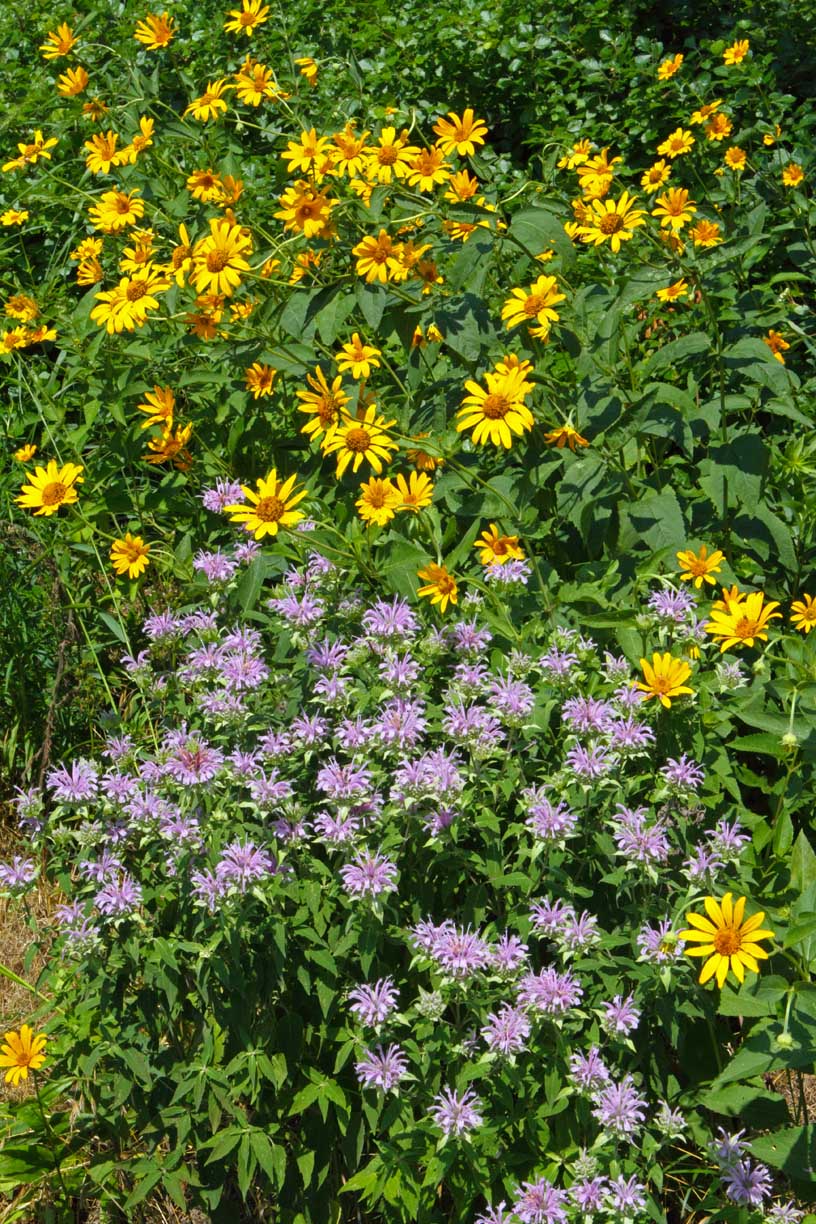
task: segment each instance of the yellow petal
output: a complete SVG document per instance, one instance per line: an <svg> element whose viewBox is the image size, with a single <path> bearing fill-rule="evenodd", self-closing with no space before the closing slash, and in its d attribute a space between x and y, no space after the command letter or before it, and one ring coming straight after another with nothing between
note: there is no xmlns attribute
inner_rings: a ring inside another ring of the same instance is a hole
<svg viewBox="0 0 816 1224"><path fill-rule="evenodd" d="M740 983L744 982L744 969L738 955L735 955L730 957L730 968Z"/></svg>
<svg viewBox="0 0 816 1224"><path fill-rule="evenodd" d="M704 985L714 974L717 971L719 963L724 959L718 954L714 954L704 965L699 976L699 982Z"/></svg>
<svg viewBox="0 0 816 1224"><path fill-rule="evenodd" d="M717 929L722 929L725 924L722 912L718 903L714 898L709 896L704 899L704 904L706 911Z"/></svg>
<svg viewBox="0 0 816 1224"><path fill-rule="evenodd" d="M695 913L688 913L686 917L689 924L701 931L707 932L712 935L716 934L718 928L708 919Z"/></svg>
<svg viewBox="0 0 816 1224"><path fill-rule="evenodd" d="M721 906L724 922L726 926L733 926L733 915L732 894L729 892L724 895L721 901Z"/></svg>
<svg viewBox="0 0 816 1224"><path fill-rule="evenodd" d="M729 957L720 956L720 961L717 967L716 980L717 978L717 984L721 989L724 984L728 974L729 966Z"/></svg>

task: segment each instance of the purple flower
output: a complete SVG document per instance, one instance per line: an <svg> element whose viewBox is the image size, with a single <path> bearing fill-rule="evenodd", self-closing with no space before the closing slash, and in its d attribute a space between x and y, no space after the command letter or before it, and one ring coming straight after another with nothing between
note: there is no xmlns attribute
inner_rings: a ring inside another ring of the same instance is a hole
<svg viewBox="0 0 816 1224"><path fill-rule="evenodd" d="M597 919L586 910L579 915L568 916L558 937L562 947L570 951L581 951L591 946L599 940L600 936L598 929Z"/></svg>
<svg viewBox="0 0 816 1224"><path fill-rule="evenodd" d="M663 823L659 821L647 826L648 813L645 808L630 809L618 804L613 818L615 825L614 839L619 852L632 862L648 865L665 862L669 856L670 846Z"/></svg>
<svg viewBox="0 0 816 1224"><path fill-rule="evenodd" d="M264 878L268 875L276 873L277 865L274 858L266 851L257 846L249 839L245 844L236 841L229 844L223 849L221 857L215 868L215 876L226 888L235 886L240 894L244 894L251 883Z"/></svg>
<svg viewBox="0 0 816 1224"><path fill-rule="evenodd" d="M526 1046L526 1040L530 1033L530 1023L525 1013L505 1004L498 1013L488 1013L486 1026L482 1029L482 1035L489 1049L493 1052L508 1056L522 1051Z"/></svg>
<svg viewBox="0 0 816 1224"><path fill-rule="evenodd" d="M669 785L681 790L697 790L704 779L704 771L699 764L684 753L678 758L668 758L660 772L662 776Z"/></svg>
<svg viewBox="0 0 816 1224"><path fill-rule="evenodd" d="M358 1078L364 1088L378 1088L387 1093L395 1089L407 1072L407 1060L399 1046L392 1044L384 1048L379 1044L375 1050L366 1050L362 1059L356 1063L355 1068Z"/></svg>
<svg viewBox="0 0 816 1224"><path fill-rule="evenodd" d="M484 651L492 639L491 633L485 628L479 628L475 621L458 621L452 625L451 630L453 646L456 651L461 654L478 655Z"/></svg>
<svg viewBox="0 0 816 1224"><path fill-rule="evenodd" d="M513 1204L513 1210L522 1224L566 1224L568 1197L567 1192L558 1189L545 1177L533 1182L526 1182L516 1189L516 1198Z"/></svg>
<svg viewBox="0 0 816 1224"><path fill-rule="evenodd" d="M672 1140L682 1137L687 1128L685 1118L679 1110L672 1109L667 1101L661 1101L654 1120L659 1131L664 1140Z"/></svg>
<svg viewBox="0 0 816 1224"><path fill-rule="evenodd" d="M707 876L713 877L715 873L724 867L724 861L713 848L698 846L694 852L684 863L684 871L691 880L701 880Z"/></svg>
<svg viewBox="0 0 816 1224"><path fill-rule="evenodd" d="M326 765L318 771L316 781L317 788L336 801L362 797L370 791L372 779L370 770L366 766L352 764L340 765L335 757L331 757Z"/></svg>
<svg viewBox="0 0 816 1224"><path fill-rule="evenodd" d="M539 658L539 668L553 679L563 679L568 677L573 668L578 665L578 657L573 651L561 651L555 646Z"/></svg>
<svg viewBox="0 0 816 1224"><path fill-rule="evenodd" d="M250 793L253 799L259 806L276 805L292 797L294 792L292 784L288 781L280 778L278 769L273 767L269 770L268 774L263 772L257 777L250 780L249 785Z"/></svg>
<svg viewBox="0 0 816 1224"><path fill-rule="evenodd" d="M724 1128L718 1127L719 1139L712 1141L712 1154L722 1168L728 1168L744 1156L747 1150L742 1138L745 1133L744 1129L732 1134L728 1133Z"/></svg>
<svg viewBox="0 0 816 1224"><path fill-rule="evenodd" d="M326 738L329 732L329 722L319 715L309 715L303 714L292 720L290 731L292 744L303 746L312 746L319 743Z"/></svg>
<svg viewBox="0 0 816 1224"><path fill-rule="evenodd" d="M157 641L177 636L180 630L180 626L176 617L169 609L163 612L151 614L143 623L143 631L150 640Z"/></svg>
<svg viewBox="0 0 816 1224"><path fill-rule="evenodd" d="M806 1212L797 1208L793 1200L789 1200L787 1203L775 1202L765 1213L764 1224L801 1224Z"/></svg>
<svg viewBox="0 0 816 1224"><path fill-rule="evenodd" d="M181 785L192 785L210 781L219 773L224 761L223 753L219 749L211 747L202 739L194 734L188 735L184 731L168 737L173 753L164 764L166 773Z"/></svg>
<svg viewBox="0 0 816 1224"><path fill-rule="evenodd" d="M604 1195L607 1184L607 1179L601 1175L575 1180L569 1191L569 1196L584 1215L592 1215L601 1210L604 1204Z"/></svg>
<svg viewBox="0 0 816 1224"><path fill-rule="evenodd" d="M528 684L521 680L511 678L500 677L492 681L489 687L491 703L503 719L512 725L521 725L534 706L535 698L532 690Z"/></svg>
<svg viewBox="0 0 816 1224"><path fill-rule="evenodd" d="M637 1028L641 1013L634 1005L634 995L627 996L615 995L611 1001L600 1004L604 1013L603 1024L608 1032L620 1035L627 1036Z"/></svg>
<svg viewBox="0 0 816 1224"><path fill-rule="evenodd" d="M512 1212L507 1209L506 1200L502 1200L496 1207L488 1207L478 1216L474 1219L474 1224L513 1224L512 1219Z"/></svg>
<svg viewBox="0 0 816 1224"><path fill-rule="evenodd" d="M468 928L460 928L451 922L447 921L438 928L429 953L443 972L459 979L463 979L488 966L492 958L492 951L488 943L477 933Z"/></svg>
<svg viewBox="0 0 816 1224"><path fill-rule="evenodd" d="M34 860L26 858L20 855L14 855L11 863L0 863L0 887L13 891L24 890L36 880L38 868Z"/></svg>
<svg viewBox="0 0 816 1224"><path fill-rule="evenodd" d="M349 648L344 644L338 641L332 642L327 638L317 645L308 647L305 655L307 662L321 672L334 672L341 669L345 661Z"/></svg>
<svg viewBox="0 0 816 1224"><path fill-rule="evenodd" d="M283 619L296 626L308 627L317 623L323 618L325 610L323 601L313 596L307 591L299 598L292 593L270 599L268 603L268 607L279 614Z"/></svg>
<svg viewBox="0 0 816 1224"><path fill-rule="evenodd" d="M376 980L372 985L364 984L350 991L348 997L351 1003L350 1010L364 1026L375 1028L384 1023L397 1007L398 993L391 977Z"/></svg>
<svg viewBox="0 0 816 1224"><path fill-rule="evenodd" d="M636 1132L646 1117L645 1109L646 1101L635 1089L631 1075L627 1075L618 1083L611 1083L598 1090L594 1097L596 1107L592 1111L594 1117L600 1122L601 1126L618 1138L625 1138L633 1141Z"/></svg>
<svg viewBox="0 0 816 1224"><path fill-rule="evenodd" d="M562 720L574 731L578 733L587 733L606 730L610 719L614 714L614 708L610 702L587 697L574 697L567 700L563 705L561 714Z"/></svg>
<svg viewBox="0 0 816 1224"><path fill-rule="evenodd" d="M319 812L313 821L315 833L332 847L336 848L353 842L360 831L360 822L354 815L350 814L336 816L326 812Z"/></svg>
<svg viewBox="0 0 816 1224"><path fill-rule="evenodd" d="M55 920L61 928L61 932L65 937L67 950L74 951L80 951L96 941L99 935L99 929L85 913L83 903L79 901L58 906L54 913Z"/></svg>
<svg viewBox="0 0 816 1224"><path fill-rule="evenodd" d="M527 585L532 569L530 565L526 560L518 558L512 558L502 563L496 563L486 566L484 570L485 580L491 585L501 589L521 585Z"/></svg>
<svg viewBox="0 0 816 1224"><path fill-rule="evenodd" d="M219 665L221 679L226 689L242 691L258 688L268 676L269 670L265 662L252 651L244 649L226 652L222 654Z"/></svg>
<svg viewBox="0 0 816 1224"><path fill-rule="evenodd" d="M396 890L397 867L394 863L377 853L372 854L368 851L363 851L350 863L341 868L340 875L347 892L352 896L358 898L369 897L374 898Z"/></svg>
<svg viewBox="0 0 816 1224"><path fill-rule="evenodd" d="M608 1069L602 1059L597 1046L592 1045L586 1054L578 1052L572 1054L569 1061L571 1081L581 1092L591 1094L610 1082L611 1077Z"/></svg>
<svg viewBox="0 0 816 1224"><path fill-rule="evenodd" d="M505 932L499 938L492 950L492 961L494 968L503 973L514 973L526 963L528 958L528 949L526 944L516 935Z"/></svg>
<svg viewBox="0 0 816 1224"><path fill-rule="evenodd" d="M141 885L126 873L118 879L109 880L94 898L94 903L100 912L110 917L120 917L131 913L141 904L142 896Z"/></svg>
<svg viewBox="0 0 816 1224"><path fill-rule="evenodd" d="M646 1205L645 1187L633 1176L626 1180L622 1175L610 1180L608 1185L607 1200L609 1207L614 1211L629 1218L634 1216L645 1209Z"/></svg>
<svg viewBox="0 0 816 1224"><path fill-rule="evenodd" d="M672 930L672 921L663 919L656 928L646 924L638 934L637 943L641 959L659 964L665 963L678 957L682 952L683 942L670 937Z"/></svg>
<svg viewBox="0 0 816 1224"><path fill-rule="evenodd" d="M291 737L287 731L269 730L258 740L258 748L263 755L269 758L285 758L289 756L292 746Z"/></svg>
<svg viewBox="0 0 816 1224"><path fill-rule="evenodd" d="M728 1166L723 1173L723 1181L727 1197L739 1205L759 1208L772 1191L771 1177L767 1167L759 1163L753 1164L749 1159L741 1159Z"/></svg>
<svg viewBox="0 0 816 1224"><path fill-rule="evenodd" d="M638 721L632 714L624 718L614 718L608 723L607 732L610 746L620 753L631 752L636 752L645 748L655 741L655 734L650 727Z"/></svg>
<svg viewBox="0 0 816 1224"><path fill-rule="evenodd" d="M607 679L612 682L616 679L620 679L628 676L630 672L630 665L627 659L623 656L615 656L608 652L604 652L604 659L603 670Z"/></svg>
<svg viewBox="0 0 816 1224"><path fill-rule="evenodd" d="M233 559L220 551L208 552L200 550L193 559L193 568L197 571L203 573L209 583L228 581L234 574L239 564Z"/></svg>
<svg viewBox="0 0 816 1224"><path fill-rule="evenodd" d="M583 990L578 981L568 970L561 975L552 967L547 967L537 974L530 972L523 976L518 983L517 994L518 1004L549 1015L562 1015L578 1004L583 994Z"/></svg>
<svg viewBox="0 0 816 1224"><path fill-rule="evenodd" d="M92 880L98 884L102 884L111 877L116 875L122 868L122 861L106 848L99 859L80 863L79 868L80 874L86 879Z"/></svg>
<svg viewBox="0 0 816 1224"><path fill-rule="evenodd" d="M396 596L389 601L380 599L362 616L362 624L367 633L376 638L388 641L407 639L413 636L419 628L417 618L405 600Z"/></svg>
<svg viewBox="0 0 816 1224"><path fill-rule="evenodd" d="M443 730L457 743L467 747L475 753L488 749L494 749L501 745L505 737L498 718L484 707L474 704L467 705L451 701L444 709Z"/></svg>
<svg viewBox="0 0 816 1224"><path fill-rule="evenodd" d="M228 505L232 505L242 501L244 495L242 487L238 482L217 479L214 487L204 489L201 494L201 502L207 510L217 513L223 512Z"/></svg>
<svg viewBox="0 0 816 1224"><path fill-rule="evenodd" d="M427 721L425 717L425 703L420 699L410 699L395 697L383 706L373 724L374 735L385 745L394 745L404 748L413 748L419 743L427 726Z"/></svg>
<svg viewBox="0 0 816 1224"><path fill-rule="evenodd" d="M117 762L128 756L132 751L134 746L132 737L128 734L124 734L120 736L110 736L106 739L103 751L103 755L112 762Z"/></svg>
<svg viewBox="0 0 816 1224"><path fill-rule="evenodd" d="M580 744L574 744L565 755L565 762L579 778L594 779L601 777L612 769L615 763L615 758L611 756L607 749L601 745L593 744L586 747Z"/></svg>
<svg viewBox="0 0 816 1224"><path fill-rule="evenodd" d="M680 625L684 623L688 615L696 606L696 600L687 589L683 588L678 590L666 589L653 592L647 600L647 606L656 612L659 617L670 624Z"/></svg>
<svg viewBox="0 0 816 1224"><path fill-rule="evenodd" d="M479 661L463 660L455 666L453 674L453 685L458 693L467 696L476 696L482 693L486 687L489 679L489 672L485 665Z"/></svg>
<svg viewBox="0 0 816 1224"><path fill-rule="evenodd" d="M739 858L743 847L751 842L751 836L743 832L742 826L737 819L730 824L726 819L722 819L716 825L713 831L708 831L707 836L714 851L727 862Z"/></svg>
<svg viewBox="0 0 816 1224"><path fill-rule="evenodd" d="M254 539L250 539L238 544L234 551L234 559L240 564L250 564L261 552L261 544Z"/></svg>
<svg viewBox="0 0 816 1224"><path fill-rule="evenodd" d="M191 876L193 897L200 904L204 904L210 913L214 913L227 890L227 883L220 879L210 870L194 871Z"/></svg>
<svg viewBox="0 0 816 1224"><path fill-rule="evenodd" d="M552 901L545 897L542 901L533 903L530 913L530 918L534 930L544 935L553 936L559 934L563 929L567 921L573 919L575 915L573 907L559 899Z"/></svg>
<svg viewBox="0 0 816 1224"><path fill-rule="evenodd" d="M458 1137L479 1126L484 1121L478 1111L481 1107L481 1102L472 1089L468 1088L460 1094L450 1088L446 1088L434 1097L435 1107L430 1110L430 1116L446 1137L453 1135Z"/></svg>
<svg viewBox="0 0 816 1224"><path fill-rule="evenodd" d="M420 672L420 665L409 655L397 655L388 657L379 664L379 673L384 682L393 688L398 689L408 688L418 680Z"/></svg>
<svg viewBox="0 0 816 1224"><path fill-rule="evenodd" d="M53 798L56 802L75 803L86 803L96 798L98 787L98 775L94 765L84 760L78 759L71 763L70 769L62 766L49 770L45 780L53 793Z"/></svg>

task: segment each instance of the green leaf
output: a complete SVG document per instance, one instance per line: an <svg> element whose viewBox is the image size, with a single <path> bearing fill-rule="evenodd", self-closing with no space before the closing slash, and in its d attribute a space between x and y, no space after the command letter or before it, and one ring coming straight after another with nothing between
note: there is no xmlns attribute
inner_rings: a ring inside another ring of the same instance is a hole
<svg viewBox="0 0 816 1224"><path fill-rule="evenodd" d="M816 912L801 917L787 929L783 941L783 947L787 949L795 946L807 940L816 933Z"/></svg>
<svg viewBox="0 0 816 1224"><path fill-rule="evenodd" d="M280 1145L273 1143L263 1131L255 1129L250 1132L250 1141L256 1159L259 1165L264 1171L275 1188L281 1188L285 1180L286 1168L286 1153L284 1148Z"/></svg>
<svg viewBox="0 0 816 1224"><path fill-rule="evenodd" d="M688 335L666 343L638 367L643 378L651 378L657 371L678 365L685 357L709 351L711 344L710 337L705 333L701 332L695 332Z"/></svg>
<svg viewBox="0 0 816 1224"><path fill-rule="evenodd" d="M793 888L802 893L816 882L816 855L803 829L798 835L794 844L791 856L791 883Z"/></svg>
<svg viewBox="0 0 816 1224"><path fill-rule="evenodd" d="M804 1126L791 1127L751 1140L749 1146L754 1156L760 1160L782 1170L789 1178L813 1183L816 1178L816 1123Z"/></svg>
<svg viewBox="0 0 816 1224"><path fill-rule="evenodd" d="M674 490L666 488L661 492L644 497L640 501L620 507L620 531L617 548L620 552L645 546L652 552L668 547L673 552L683 547L686 539L687 531L683 513Z"/></svg>
<svg viewBox="0 0 816 1224"><path fill-rule="evenodd" d="M520 210L512 219L508 232L525 250L533 258L553 246L565 267L572 263L575 257L574 247L563 229L563 217L560 213L545 207L534 207ZM546 274L546 265L543 270Z"/></svg>
<svg viewBox="0 0 816 1224"><path fill-rule="evenodd" d="M361 280L356 280L354 288L355 297L366 322L373 332L377 329L382 319L387 299L387 292L383 287L371 285Z"/></svg>

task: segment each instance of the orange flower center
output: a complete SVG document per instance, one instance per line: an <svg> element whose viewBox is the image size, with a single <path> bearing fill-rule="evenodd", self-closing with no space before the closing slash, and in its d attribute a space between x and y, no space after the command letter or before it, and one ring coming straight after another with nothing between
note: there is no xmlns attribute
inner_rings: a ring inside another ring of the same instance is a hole
<svg viewBox="0 0 816 1224"><path fill-rule="evenodd" d="M604 235L611 235L621 230L624 226L624 218L616 212L608 212L601 219L598 227Z"/></svg>
<svg viewBox="0 0 816 1224"><path fill-rule="evenodd" d="M399 154L399 149L394 146L384 146L377 150L377 156L380 164L388 166L392 165L398 160Z"/></svg>
<svg viewBox="0 0 816 1224"><path fill-rule="evenodd" d="M132 281L126 291L126 297L128 301L133 302L142 298L147 292L147 287L144 281Z"/></svg>
<svg viewBox="0 0 816 1224"><path fill-rule="evenodd" d="M441 595L449 595L455 590L456 584L454 579L447 575L442 575L436 579L436 586Z"/></svg>
<svg viewBox="0 0 816 1224"><path fill-rule="evenodd" d="M529 317L533 317L537 315L541 309L545 306L545 299L542 295L531 294L524 303L523 308L524 314Z"/></svg>
<svg viewBox="0 0 816 1224"><path fill-rule="evenodd" d="M255 509L256 516L263 522L275 522L279 521L285 512L286 508L285 504L279 497L272 495L260 499Z"/></svg>
<svg viewBox="0 0 816 1224"><path fill-rule="evenodd" d="M761 628L761 622L743 616L735 625L733 631L733 636L743 639L753 638L757 635Z"/></svg>
<svg viewBox="0 0 816 1224"><path fill-rule="evenodd" d="M172 265L174 270L178 270L191 255L191 246L182 245L174 249L172 256Z"/></svg>
<svg viewBox="0 0 816 1224"><path fill-rule="evenodd" d="M512 406L510 401L503 394L493 393L487 396L484 401L482 407L482 411L485 418L491 420L503 419L510 410Z"/></svg>
<svg viewBox="0 0 816 1224"><path fill-rule="evenodd" d="M126 215L130 213L131 209L131 201L126 197L118 197L115 201L114 206L116 211L122 215Z"/></svg>
<svg viewBox="0 0 816 1224"><path fill-rule="evenodd" d="M228 264L230 259L230 253L224 250L215 250L208 253L206 263L208 271L213 272L219 272L225 268Z"/></svg>
<svg viewBox="0 0 816 1224"><path fill-rule="evenodd" d="M42 489L41 496L41 501L44 506L58 505L62 503L68 491L68 487L60 481L56 481L47 485Z"/></svg>
<svg viewBox="0 0 816 1224"><path fill-rule="evenodd" d="M381 508L385 505L386 497L386 489L382 486L376 486L369 489L367 493L367 500L370 506L374 508Z"/></svg>
<svg viewBox="0 0 816 1224"><path fill-rule="evenodd" d="M739 931L733 927L726 927L717 931L713 941L716 951L723 956L733 956L740 950L741 942Z"/></svg>
<svg viewBox="0 0 816 1224"><path fill-rule="evenodd" d="M345 443L347 448L355 453L363 454L371 447L371 436L368 430L362 427L355 427L346 432Z"/></svg>

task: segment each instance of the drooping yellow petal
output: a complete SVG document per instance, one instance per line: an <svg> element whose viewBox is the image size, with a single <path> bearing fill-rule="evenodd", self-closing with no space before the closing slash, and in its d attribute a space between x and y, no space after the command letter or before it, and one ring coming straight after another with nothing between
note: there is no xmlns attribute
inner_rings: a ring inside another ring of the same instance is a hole
<svg viewBox="0 0 816 1224"><path fill-rule="evenodd" d="M700 984L705 984L714 974L717 970L719 965L723 958L718 954L714 954L703 966L699 978ZM727 968L727 960L726 963L726 970Z"/></svg>

